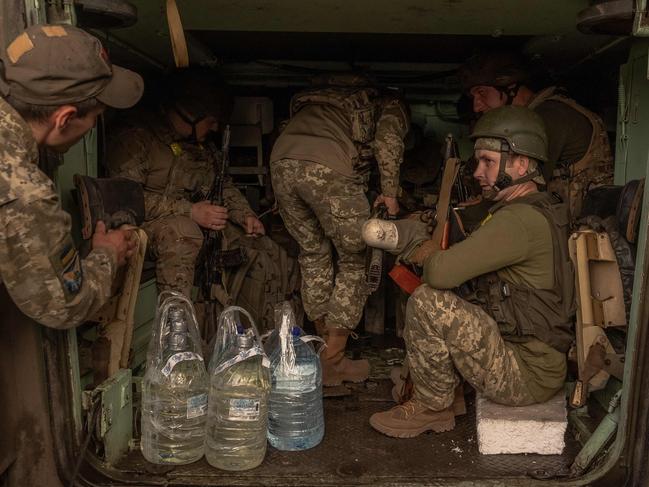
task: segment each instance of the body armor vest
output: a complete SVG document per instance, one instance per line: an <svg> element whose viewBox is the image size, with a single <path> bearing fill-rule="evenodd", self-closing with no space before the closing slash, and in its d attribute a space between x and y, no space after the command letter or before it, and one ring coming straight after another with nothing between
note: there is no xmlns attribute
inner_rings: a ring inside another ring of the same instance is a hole
<svg viewBox="0 0 649 487"><path fill-rule="evenodd" d="M552 289L537 289L505 281L494 272L477 277L471 283L473 291L462 297L482 307L498 324L501 334L505 340L523 342L535 337L563 353L567 352L574 338L573 325L573 318L576 308L574 285L574 269L568 253L568 220L563 205L553 205L551 196L546 193L535 193L516 200L516 203L530 204L544 216L550 225L553 249L554 283ZM497 206L493 213L501 207Z"/></svg>
<svg viewBox="0 0 649 487"><path fill-rule="evenodd" d="M331 105L343 111L349 118L351 129L351 139L358 145L367 145L374 139L379 112L376 100L379 94L377 89L366 87L327 87L308 90L296 94L291 101L291 118L305 106L310 105Z"/></svg>
<svg viewBox="0 0 649 487"><path fill-rule="evenodd" d="M592 126L592 135L587 151L581 159L567 167L558 167L554 169L553 177L548 183L548 192L557 192L569 205L570 216L573 220L580 216L585 195L590 188L605 184L613 184L613 160L608 137L603 121L600 117L571 99L556 92L556 87L549 87L539 93L531 102L528 107L533 110L545 101L557 101L567 105L588 119Z"/></svg>

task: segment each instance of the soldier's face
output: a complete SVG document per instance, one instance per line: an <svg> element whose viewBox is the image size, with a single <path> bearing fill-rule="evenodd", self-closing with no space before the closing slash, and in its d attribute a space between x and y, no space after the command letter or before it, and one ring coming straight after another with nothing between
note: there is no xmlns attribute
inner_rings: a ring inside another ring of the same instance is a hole
<svg viewBox="0 0 649 487"><path fill-rule="evenodd" d="M102 104L81 117L77 116L76 108L69 106L65 106L55 112L50 120L51 124L51 129L48 133L44 141L45 145L56 152L65 153L96 125L97 118L102 114L105 108Z"/></svg>
<svg viewBox="0 0 649 487"><path fill-rule="evenodd" d="M196 124L196 135L197 141L201 142L205 140L208 135L212 132L218 131L218 120L213 116L208 116Z"/></svg>
<svg viewBox="0 0 649 487"><path fill-rule="evenodd" d="M491 86L486 86L478 85L480 86L475 86L470 90L470 94L473 100L473 111L476 113L483 113L495 108L503 106L506 101L505 96L502 92Z"/></svg>
<svg viewBox="0 0 649 487"><path fill-rule="evenodd" d="M499 171L501 156L501 152L487 150L483 149L475 150L475 157L477 161L477 165L473 175L479 184L481 188L483 195L490 191L491 191L497 180Z"/></svg>

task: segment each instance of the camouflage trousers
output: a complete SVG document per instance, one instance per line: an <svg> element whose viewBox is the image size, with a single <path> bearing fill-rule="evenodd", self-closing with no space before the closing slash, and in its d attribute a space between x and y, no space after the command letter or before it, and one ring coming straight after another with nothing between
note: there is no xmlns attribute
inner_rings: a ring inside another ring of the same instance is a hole
<svg viewBox="0 0 649 487"><path fill-rule="evenodd" d="M301 292L306 315L312 320L324 318L327 327L353 329L358 325L368 293L365 278L365 245L362 239L361 228L370 215L369 203L365 195L366 186L363 179L346 177L321 164L305 161L282 159L271 164L271 177L280 213L288 231L300 246L299 264L302 276Z"/></svg>
<svg viewBox="0 0 649 487"><path fill-rule="evenodd" d="M203 242L203 234L199 225L188 217L175 215L161 218L145 223L143 227L149 238L149 253L156 263L156 274L158 291L171 290L178 291L191 298L194 279L196 261ZM226 242L234 240L242 233L235 225L228 223L223 231L223 237Z"/></svg>
<svg viewBox="0 0 649 487"><path fill-rule="evenodd" d="M156 263L156 274L158 291L172 290L180 292L190 298L194 280L195 262L203 242L203 234L198 225L190 217L177 215L160 218L147 223L143 226L149 238L149 251Z"/></svg>
<svg viewBox="0 0 649 487"><path fill-rule="evenodd" d="M454 389L463 378L490 400L502 404L516 406L528 405L536 402L527 389L513 351L503 339L495 321L479 307L462 299L451 291L434 289L422 284L411 296L407 305L405 334L408 363L416 397L434 410L441 410L450 406L454 397Z"/></svg>

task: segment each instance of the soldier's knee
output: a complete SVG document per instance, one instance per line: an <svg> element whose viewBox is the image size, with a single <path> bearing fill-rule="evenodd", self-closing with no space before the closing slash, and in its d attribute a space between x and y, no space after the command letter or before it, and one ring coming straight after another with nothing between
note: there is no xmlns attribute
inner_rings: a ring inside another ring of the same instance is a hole
<svg viewBox="0 0 649 487"><path fill-rule="evenodd" d="M407 314L411 317L417 316L418 318L412 321L423 324L429 328L438 329L448 328L449 324L456 322L456 312L460 298L451 291L436 289L424 284L418 287L412 294L407 304Z"/></svg>
<svg viewBox="0 0 649 487"><path fill-rule="evenodd" d="M186 256L192 255L195 257L198 253L203 242L203 234L200 228L191 218L183 216L175 216L167 218L160 230L160 236L156 240L158 244L160 252L171 251L182 253Z"/></svg>
<svg viewBox="0 0 649 487"><path fill-rule="evenodd" d="M352 254L362 252L365 248L365 244L362 238L362 225L369 217L369 204L365 198L359 198L355 196L330 197L330 205L337 249L341 253L348 253Z"/></svg>

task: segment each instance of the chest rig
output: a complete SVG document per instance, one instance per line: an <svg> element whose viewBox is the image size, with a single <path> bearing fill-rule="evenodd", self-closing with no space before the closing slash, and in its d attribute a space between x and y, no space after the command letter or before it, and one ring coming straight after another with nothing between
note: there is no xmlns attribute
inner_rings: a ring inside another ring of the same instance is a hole
<svg viewBox="0 0 649 487"><path fill-rule="evenodd" d="M464 289L464 298L481 307L496 321L504 340L515 342L523 342L536 338L563 353L567 352L574 338L573 328L573 318L576 308L574 289L574 269L568 253L568 218L562 205L553 204L552 197L546 193L537 193L517 199L516 203L529 204L543 215L550 225L553 249L553 267L554 281L551 289L538 289L506 281L495 272L488 273L472 280L468 289ZM498 211L503 206L495 206L490 213Z"/></svg>

